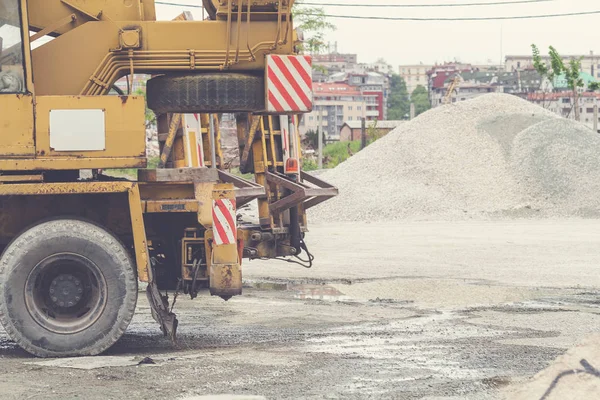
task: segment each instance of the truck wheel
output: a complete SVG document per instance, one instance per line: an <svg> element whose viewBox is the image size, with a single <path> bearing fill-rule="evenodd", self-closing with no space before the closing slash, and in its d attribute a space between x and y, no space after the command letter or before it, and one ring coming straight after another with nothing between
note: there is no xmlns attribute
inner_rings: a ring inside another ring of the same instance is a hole
<svg viewBox="0 0 600 400"><path fill-rule="evenodd" d="M11 338L26 351L39 357L53 357L95 355L107 349L123 335L134 313L137 299L137 279L132 261L127 250L115 236L93 223L74 219L59 219L40 223L21 234L8 245L0 259L0 321Z"/></svg>
<svg viewBox="0 0 600 400"><path fill-rule="evenodd" d="M151 79L147 83L147 93L148 107L158 114L171 113L226 113L263 111L265 107L265 99L264 78L256 76L234 73L213 73L209 74L177 75L165 75Z"/></svg>

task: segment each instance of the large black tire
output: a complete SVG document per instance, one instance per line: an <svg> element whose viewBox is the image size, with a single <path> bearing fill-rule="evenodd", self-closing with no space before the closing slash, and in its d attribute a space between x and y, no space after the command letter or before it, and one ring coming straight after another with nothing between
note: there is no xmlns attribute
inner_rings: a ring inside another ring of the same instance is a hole
<svg viewBox="0 0 600 400"><path fill-rule="evenodd" d="M99 226L89 222L73 219L58 219L41 223L28 229L13 240L6 248L0 260L0 321L8 334L18 345L31 354L42 357L54 357L96 355L107 349L123 335L134 313L137 300L137 279L133 263L127 250L116 237Z"/></svg>
<svg viewBox="0 0 600 400"><path fill-rule="evenodd" d="M265 107L265 97L264 78L256 76L236 73L203 73L205 74L182 75L165 75L151 79L147 83L147 91L148 107L158 114L171 113L226 113L263 111Z"/></svg>

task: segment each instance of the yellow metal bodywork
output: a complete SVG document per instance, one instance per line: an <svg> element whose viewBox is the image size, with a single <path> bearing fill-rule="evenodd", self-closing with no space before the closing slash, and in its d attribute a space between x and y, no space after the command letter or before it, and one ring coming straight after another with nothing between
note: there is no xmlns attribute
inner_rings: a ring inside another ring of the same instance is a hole
<svg viewBox="0 0 600 400"><path fill-rule="evenodd" d="M11 94L0 95L0 157L12 157L33 156L35 152L34 134L33 103L33 96L29 95Z"/></svg>
<svg viewBox="0 0 600 400"><path fill-rule="evenodd" d="M195 183L194 186L194 196L198 203L198 222L202 225L209 231L212 227L212 211L213 189L215 187L215 183Z"/></svg>
<svg viewBox="0 0 600 400"><path fill-rule="evenodd" d="M147 163L145 149L145 128L143 117L145 112L144 99L140 97L113 96L97 97L73 96L36 96L35 117L32 95L22 95L2 94L0 98L0 170L65 170L103 168L122 168L145 167ZM106 148L101 151L82 151L74 152L54 151L50 146L50 128L49 123L51 110L80 110L82 109L102 109L105 113L105 136Z"/></svg>
<svg viewBox="0 0 600 400"><path fill-rule="evenodd" d="M273 49L277 22L254 22L249 31L245 24L240 28L242 37L247 38L250 50L243 44L235 64L225 65L228 59L234 59L236 50L226 42L228 24L223 21L176 21L160 22L121 21L117 22L89 22L62 36L32 51L37 93L43 95L94 95L107 93L117 79L132 72L154 74L191 71L219 71L225 68L239 71L264 70L266 53L292 54L292 39ZM141 30L141 48L120 50L120 31L128 28ZM77 64L67 61L77 59Z"/></svg>
<svg viewBox="0 0 600 400"><path fill-rule="evenodd" d="M132 96L109 96L105 97L89 96L37 96L36 113L36 150L38 157L59 157L88 158L103 157L120 159L140 157L146 157L145 134L145 125L141 117L145 112L144 98ZM83 110L85 109L102 109L105 113L106 135L105 133L106 149L102 151L68 152L58 152L50 147L50 130L49 123L51 110Z"/></svg>
<svg viewBox="0 0 600 400"><path fill-rule="evenodd" d="M139 188L137 183L131 182L70 182L66 183L46 183L42 184L32 183L10 184L0 184L0 196L39 196L90 194L123 193L128 193L129 202L128 203L131 220L131 224L138 276L139 281L147 282L151 278L150 273L148 251Z"/></svg>
<svg viewBox="0 0 600 400"><path fill-rule="evenodd" d="M136 260L138 275L138 279L143 282L149 282L152 278L152 269L150 263L146 234L141 203L140 193L138 185L134 185L128 190L129 198L129 204L134 242L134 246L136 255Z"/></svg>

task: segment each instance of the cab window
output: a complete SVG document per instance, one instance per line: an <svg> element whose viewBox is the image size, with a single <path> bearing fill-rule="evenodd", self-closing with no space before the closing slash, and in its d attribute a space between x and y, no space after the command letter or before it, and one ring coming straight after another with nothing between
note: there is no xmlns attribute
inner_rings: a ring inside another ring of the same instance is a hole
<svg viewBox="0 0 600 400"><path fill-rule="evenodd" d="M20 0L0 0L0 94L7 93L24 93L26 90L25 83L23 41L21 25Z"/></svg>

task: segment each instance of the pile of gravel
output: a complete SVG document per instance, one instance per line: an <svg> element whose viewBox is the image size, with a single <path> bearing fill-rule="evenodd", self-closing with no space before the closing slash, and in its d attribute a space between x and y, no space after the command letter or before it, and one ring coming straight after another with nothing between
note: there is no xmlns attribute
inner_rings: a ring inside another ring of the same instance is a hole
<svg viewBox="0 0 600 400"><path fill-rule="evenodd" d="M599 169L594 155L600 154L600 138L585 126L575 122L561 119L549 111L511 95L490 94L468 101L436 108L403 125L332 170L326 172L320 177L339 187L340 195L311 210L310 217L312 221L356 221L410 219L441 219L488 218L514 216L555 216L588 215L598 208Z"/></svg>
<svg viewBox="0 0 600 400"><path fill-rule="evenodd" d="M556 216L600 217L600 136L584 125L568 120L560 119L543 122L526 129L517 136L513 144L512 160L515 175L520 177L524 192L531 199L533 207L550 212Z"/></svg>

